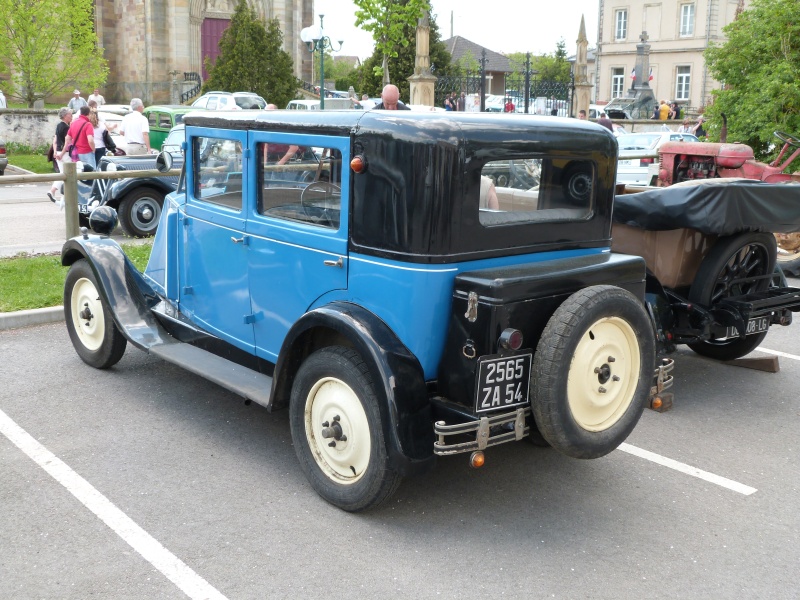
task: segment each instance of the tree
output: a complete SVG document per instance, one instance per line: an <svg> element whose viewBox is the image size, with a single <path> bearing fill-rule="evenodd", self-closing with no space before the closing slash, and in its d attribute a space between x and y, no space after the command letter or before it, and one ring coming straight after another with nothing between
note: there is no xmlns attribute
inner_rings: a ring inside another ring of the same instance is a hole
<svg viewBox="0 0 800 600"><path fill-rule="evenodd" d="M531 55L531 69L538 72L537 78L541 81L554 81L564 83L570 83L570 73L571 65L567 59L566 44L562 37L557 43L555 52L538 55ZM524 72L526 61L526 53L517 52L508 54L509 61L513 70L520 73Z"/></svg>
<svg viewBox="0 0 800 600"><path fill-rule="evenodd" d="M47 97L66 91L76 86L90 88L104 84L108 74L107 63L98 47L98 40L94 31L93 0L0 0L0 63L0 71L10 75L9 96L24 101L31 108L38 95Z"/></svg>
<svg viewBox="0 0 800 600"><path fill-rule="evenodd" d="M750 144L759 159L765 159L771 154L770 146L776 142L773 133L777 129L793 134L800 132L800 22L797 0L754 0L750 8L744 11L724 29L728 39L722 45L709 47L705 53L706 63L713 77L724 84L723 90L713 91L714 103L705 111L712 124L708 135L713 139L718 139L722 112L728 118L728 140Z"/></svg>
<svg viewBox="0 0 800 600"><path fill-rule="evenodd" d="M281 108L295 97L297 84L293 71L293 63L290 55L281 49L283 36L277 19L268 20L266 26L245 0L240 0L232 17L230 26L224 31L219 43L220 53L214 66L207 59L206 66L209 72L209 77L202 88L204 92L212 90L255 92Z"/></svg>
<svg viewBox="0 0 800 600"><path fill-rule="evenodd" d="M403 34L409 43L398 48L397 55L391 62L392 70L395 74L394 82L399 88L401 98L410 99L410 86L408 79L414 72L416 53L416 36L417 20L412 24L407 24L403 30ZM435 20L432 16L430 20L429 51L432 72L435 76L440 77L457 74L458 66L451 63L451 56L442 42L438 26ZM353 86L362 93L366 93L371 97L379 97L384 85L379 65L382 61L384 55L376 48L372 56L367 59L359 69L358 85Z"/></svg>
<svg viewBox="0 0 800 600"><path fill-rule="evenodd" d="M407 48L411 42L407 34L409 27L416 27L418 20L430 7L428 0L352 0L357 7L356 14L356 26L372 33L376 44L375 50L382 55L382 63L380 67L374 67L375 71L381 73L384 85L390 83L389 58L396 58L400 48Z"/></svg>

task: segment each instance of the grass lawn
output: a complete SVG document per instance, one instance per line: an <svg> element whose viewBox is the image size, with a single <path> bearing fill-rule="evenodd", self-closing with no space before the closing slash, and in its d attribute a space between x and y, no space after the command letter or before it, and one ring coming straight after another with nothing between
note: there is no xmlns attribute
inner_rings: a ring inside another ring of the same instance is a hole
<svg viewBox="0 0 800 600"><path fill-rule="evenodd" d="M46 144L33 148L26 145L13 142L8 142L6 145L7 156L9 164L38 174L49 174L53 173L53 163L47 161L46 156L48 145Z"/></svg>
<svg viewBox="0 0 800 600"><path fill-rule="evenodd" d="M61 266L60 255L44 255L42 256L22 256L0 259L0 312L8 312L56 306L63 304L63 289L68 268ZM150 255L152 243L145 244L123 244L122 247L126 254L140 271L144 270Z"/></svg>

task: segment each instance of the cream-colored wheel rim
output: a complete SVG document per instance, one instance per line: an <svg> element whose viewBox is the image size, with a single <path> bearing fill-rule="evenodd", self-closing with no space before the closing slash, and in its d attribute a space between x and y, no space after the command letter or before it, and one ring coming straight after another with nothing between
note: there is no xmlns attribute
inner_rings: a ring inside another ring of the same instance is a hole
<svg viewBox="0 0 800 600"><path fill-rule="evenodd" d="M83 346L90 351L96 351L101 347L105 334L105 326L103 308L99 293L93 283L88 278L82 278L75 282L71 297L71 313L74 328Z"/></svg>
<svg viewBox="0 0 800 600"><path fill-rule="evenodd" d="M369 464L371 445L371 438L368 419L359 398L347 384L337 378L328 377L318 380L307 396L304 413L305 431L309 447L316 462L326 476L337 483L348 485L359 481L363 476Z"/></svg>
<svg viewBox="0 0 800 600"><path fill-rule="evenodd" d="M626 412L634 398L640 371L640 357L638 341L632 328L628 322L618 317L598 319L583 335L578 343L570 364L567 385L568 404L575 422L583 429L594 432L603 431L614 425Z"/></svg>

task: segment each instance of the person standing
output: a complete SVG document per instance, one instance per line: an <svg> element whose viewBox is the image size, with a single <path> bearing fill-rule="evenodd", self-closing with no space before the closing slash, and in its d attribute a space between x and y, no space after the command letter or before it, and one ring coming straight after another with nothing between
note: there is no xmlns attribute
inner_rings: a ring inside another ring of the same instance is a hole
<svg viewBox="0 0 800 600"><path fill-rule="evenodd" d="M373 110L411 110L399 100L400 94L399 90L396 85L388 84L383 89L381 95L381 102L376 105Z"/></svg>
<svg viewBox="0 0 800 600"><path fill-rule="evenodd" d="M666 121L669 115L670 109L669 105L667 104L665 100L662 100L659 107L659 120Z"/></svg>
<svg viewBox="0 0 800 600"><path fill-rule="evenodd" d="M68 106L73 112L77 112L81 108L88 105L85 99L80 96L80 91L76 88L73 93L73 98L68 102Z"/></svg>
<svg viewBox="0 0 800 600"><path fill-rule="evenodd" d="M680 133L690 133L692 128L690 124L690 120L688 118L684 118L682 125L678 128L677 132Z"/></svg>
<svg viewBox="0 0 800 600"><path fill-rule="evenodd" d="M692 129L692 133L701 140L707 136L707 133L703 126L704 120L702 115L698 117L696 125Z"/></svg>
<svg viewBox="0 0 800 600"><path fill-rule="evenodd" d="M64 150L68 131L73 118L73 113L67 106L60 109L58 114L60 121L57 126L53 140L53 155L59 172L63 174L63 164L66 162L71 162L71 158ZM60 181L53 181L51 187L47 195L50 200L55 203L57 202L55 196L61 185Z"/></svg>
<svg viewBox="0 0 800 600"><path fill-rule="evenodd" d="M95 88L92 93L88 98L88 103L95 102L98 109L103 106L106 102L103 96L100 95L99 88Z"/></svg>
<svg viewBox="0 0 800 600"><path fill-rule="evenodd" d="M108 126L104 119L100 118L97 108L97 103L93 100L89 100L89 106L90 110L89 119L93 127L93 134L95 142L95 164L99 165L102 157L106 155L107 149L104 136L106 132L110 131L113 127Z"/></svg>
<svg viewBox="0 0 800 600"><path fill-rule="evenodd" d="M511 113L515 111L515 106L513 102L512 101L511 97L507 97L506 102L504 106L504 112L509 113Z"/></svg>
<svg viewBox="0 0 800 600"><path fill-rule="evenodd" d="M132 155L140 155L150 153L149 126L148 120L142 115L144 108L141 98L133 98L130 103L131 108L131 112L125 115L120 124L120 134L123 135L128 145L127 154Z"/></svg>
<svg viewBox="0 0 800 600"><path fill-rule="evenodd" d="M580 120L587 120L587 114L585 110L581 109L580 111L579 109L578 118Z"/></svg>
<svg viewBox="0 0 800 600"><path fill-rule="evenodd" d="M452 111L455 109L454 108L451 101L451 97L448 95L446 95L443 104L445 111Z"/></svg>
<svg viewBox="0 0 800 600"><path fill-rule="evenodd" d="M466 101L465 92L462 91L461 94L457 100L457 110L463 112L466 110Z"/></svg>
<svg viewBox="0 0 800 600"><path fill-rule="evenodd" d="M600 117L597 122L600 125L605 127L613 133L613 123L611 119L607 117L606 112L601 112Z"/></svg>
<svg viewBox="0 0 800 600"><path fill-rule="evenodd" d="M0 109L4 109L7 108L7 104L6 99L1 89L0 91Z"/></svg>
<svg viewBox="0 0 800 600"><path fill-rule="evenodd" d="M89 119L90 109L87 105L80 108L80 117L71 124L65 140L65 151L69 151L70 146L74 144L77 150L79 160L85 165L89 165L93 171L96 166L94 151L95 149L93 128Z"/></svg>

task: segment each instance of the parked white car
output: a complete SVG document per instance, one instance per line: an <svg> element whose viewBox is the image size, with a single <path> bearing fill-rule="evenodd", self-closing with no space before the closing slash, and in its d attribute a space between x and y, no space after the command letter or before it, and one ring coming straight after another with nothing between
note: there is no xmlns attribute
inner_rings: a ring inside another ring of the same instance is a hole
<svg viewBox="0 0 800 600"><path fill-rule="evenodd" d="M252 92L233 92L213 91L205 94L192 103L192 107L197 108L203 108L209 110L229 110L250 109L254 108L259 109L265 109L267 105L266 99Z"/></svg>
<svg viewBox="0 0 800 600"><path fill-rule="evenodd" d="M637 154L650 155L657 151L662 144L668 141L681 141L694 142L699 141L697 137L691 134L665 131L666 132L648 132L627 134L617 137L620 158L618 161L617 182L635 185L651 185L652 175L648 173L650 165L656 163L658 159L648 156L638 158Z"/></svg>

